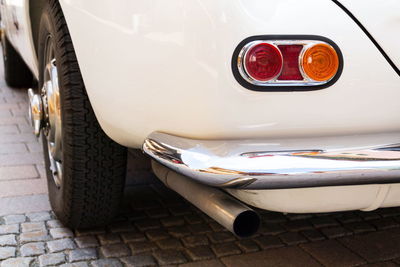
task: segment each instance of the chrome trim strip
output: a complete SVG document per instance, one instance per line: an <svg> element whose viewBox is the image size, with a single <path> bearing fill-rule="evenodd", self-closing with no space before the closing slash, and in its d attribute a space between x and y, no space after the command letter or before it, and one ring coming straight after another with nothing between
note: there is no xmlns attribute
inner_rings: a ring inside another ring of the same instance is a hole
<svg viewBox="0 0 400 267"><path fill-rule="evenodd" d="M197 140L178 137L162 133L154 132L146 139L143 145L143 151L158 162L181 174L191 178L201 183L216 187L231 188L264 189L292 188L326 186L384 183L400 183L400 142L392 145L366 146L359 147L351 146L339 149L302 148L296 149L278 144L272 144L265 140L235 140L217 141Z"/></svg>

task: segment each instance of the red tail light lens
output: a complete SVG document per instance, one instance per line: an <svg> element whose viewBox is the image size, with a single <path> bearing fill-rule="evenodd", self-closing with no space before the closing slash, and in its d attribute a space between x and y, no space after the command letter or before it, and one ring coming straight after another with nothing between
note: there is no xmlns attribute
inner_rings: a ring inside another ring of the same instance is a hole
<svg viewBox="0 0 400 267"><path fill-rule="evenodd" d="M280 45L278 46L283 56L283 69L281 74L278 79L279 80L303 80L303 77L300 71L299 66L299 55L303 48L303 45Z"/></svg>
<svg viewBox="0 0 400 267"><path fill-rule="evenodd" d="M245 61L245 68L248 75L254 80L263 82L268 81L278 76L282 70L283 60L282 55L278 48L272 44L266 43L260 43L254 45L250 47L246 54L244 61Z"/></svg>
<svg viewBox="0 0 400 267"><path fill-rule="evenodd" d="M243 87L257 91L300 91L321 89L329 86L335 83L339 78L343 69L343 56L338 46L331 40L322 36L300 35L266 35L264 36L256 36L250 37L242 41L236 48L231 61L233 74L235 78Z"/></svg>

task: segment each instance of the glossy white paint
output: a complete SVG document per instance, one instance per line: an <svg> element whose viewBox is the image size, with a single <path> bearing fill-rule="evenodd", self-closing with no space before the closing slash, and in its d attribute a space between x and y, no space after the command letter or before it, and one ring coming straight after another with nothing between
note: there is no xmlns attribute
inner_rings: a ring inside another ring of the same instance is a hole
<svg viewBox="0 0 400 267"><path fill-rule="evenodd" d="M361 210L368 211L383 207L392 207L400 205L400 184L387 184L383 185L340 186L293 189L263 190L236 190L232 189L226 190L231 194L246 203L253 206L268 210L295 213L324 212L329 212L353 210Z"/></svg>
<svg viewBox="0 0 400 267"><path fill-rule="evenodd" d="M102 0L60 0L70 31L89 96L100 124L110 137L124 145L138 148L152 131L158 131L196 139L297 138L316 140L320 136L369 135L374 136L367 143L382 138L382 143L389 143L398 139L400 131L400 79L362 30L339 8L331 1L311 0L252 0L199 0L195 1L165 0ZM252 92L240 86L233 77L231 69L231 56L238 43L249 36L266 34L304 34L325 36L336 42L343 52L345 65L342 76L335 85L324 90L308 92ZM400 185L391 185L375 185L256 191L230 191L236 196L253 205L273 210L292 212L312 212L357 209L371 209L381 206L400 206ZM3 14L7 32L13 44L23 56L28 65L37 77L38 69L30 28L28 0L4 0L7 10ZM362 1L348 7L359 13L361 21L374 21L379 15L381 19L378 26L367 22L367 28L373 33L390 55L398 56L398 50L386 29L396 26L396 15L388 8L375 13L358 11ZM14 18L18 18L19 30L13 28ZM391 133L384 136L378 133ZM392 14L386 19L385 14Z"/></svg>
<svg viewBox="0 0 400 267"><path fill-rule="evenodd" d="M145 137L154 131L161 131L180 136L201 139L219 139L304 137L400 131L400 106L398 102L400 95L400 78L358 26L338 7L331 1L309 0L300 1L290 0L279 1L209 0L200 1L122 0L117 4L111 0L100 1L92 0L60 0L74 43L88 93L97 116L103 128L113 139L126 146L140 147ZM334 86L323 90L311 92L252 92L240 86L233 77L230 64L233 51L239 42L247 37L262 34L308 34L325 36L335 41L342 50L345 64L342 76Z"/></svg>
<svg viewBox="0 0 400 267"><path fill-rule="evenodd" d="M36 78L38 78L38 62L33 40L31 27L31 23L29 15L29 0L3 0L1 6L2 22L2 26L5 31L7 36L12 44L21 55L24 60Z"/></svg>
<svg viewBox="0 0 400 267"><path fill-rule="evenodd" d="M369 0L339 0L363 25L379 44L385 51L398 68L400 68L400 13L400 1L396 0L387 0L383 1Z"/></svg>

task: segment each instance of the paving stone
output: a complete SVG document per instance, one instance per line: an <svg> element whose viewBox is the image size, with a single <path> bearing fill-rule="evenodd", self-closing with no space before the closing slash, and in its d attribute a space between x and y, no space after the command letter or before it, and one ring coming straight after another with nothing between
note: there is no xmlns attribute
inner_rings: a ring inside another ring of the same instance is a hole
<svg viewBox="0 0 400 267"><path fill-rule="evenodd" d="M324 228L320 229L322 233L330 239L346 236L351 235L352 233L351 231L341 226L336 226L338 227L334 227Z"/></svg>
<svg viewBox="0 0 400 267"><path fill-rule="evenodd" d="M32 232L22 233L20 236L20 242L23 243L34 242L45 241L50 240L50 236L47 233L47 231L34 231Z"/></svg>
<svg viewBox="0 0 400 267"><path fill-rule="evenodd" d="M221 260L225 265L230 266L249 266L250 263L253 266L295 266L320 267L320 264L304 251L297 247L288 247L286 248L282 248L274 249L242 255L237 255L221 258ZM295 260L295 263L292 261Z"/></svg>
<svg viewBox="0 0 400 267"><path fill-rule="evenodd" d="M372 220L368 222L375 226L378 230L383 230L395 228L399 227L399 223L392 218L382 218L384 219Z"/></svg>
<svg viewBox="0 0 400 267"><path fill-rule="evenodd" d="M262 220L267 223L281 223L287 221L287 219L282 213L272 212L265 212L267 213L262 213L261 216Z"/></svg>
<svg viewBox="0 0 400 267"><path fill-rule="evenodd" d="M146 240L146 236L145 238L144 234L135 232L131 232L127 233L123 233L122 232L121 237L123 241L123 242L127 243L137 241L144 241Z"/></svg>
<svg viewBox="0 0 400 267"><path fill-rule="evenodd" d="M93 248L86 248L84 249L77 249L69 251L68 255L69 257L69 261L71 262L84 261L93 260L97 258L97 254L95 249Z"/></svg>
<svg viewBox="0 0 400 267"><path fill-rule="evenodd" d="M187 223L191 224L195 224L204 223L204 221L201 216L200 216L197 214L188 214L190 215L185 215L184 218Z"/></svg>
<svg viewBox="0 0 400 267"><path fill-rule="evenodd" d="M220 224L214 221L208 223L212 230L212 231L217 232L227 231L226 228L225 228Z"/></svg>
<svg viewBox="0 0 400 267"><path fill-rule="evenodd" d="M338 224L338 222L332 218L324 216L325 217L317 217L313 218L310 220L314 227L319 228L335 226L339 225Z"/></svg>
<svg viewBox="0 0 400 267"><path fill-rule="evenodd" d="M191 235L182 238L182 241L185 247L192 247L204 245L208 245L209 243L207 236L203 235Z"/></svg>
<svg viewBox="0 0 400 267"><path fill-rule="evenodd" d="M179 267L222 267L226 266L222 264L220 260L216 259L211 259L213 260L207 260L192 262L187 263L179 265Z"/></svg>
<svg viewBox="0 0 400 267"><path fill-rule="evenodd" d="M16 252L16 248L14 247L0 247L0 260L3 260L9 258L14 257Z"/></svg>
<svg viewBox="0 0 400 267"><path fill-rule="evenodd" d="M42 231L46 231L45 223L43 222L26 222L28 223L23 223L21 224L21 228L22 232L29 232Z"/></svg>
<svg viewBox="0 0 400 267"><path fill-rule="evenodd" d="M113 224L109 226L109 228L110 232L114 233L118 233L127 232L135 231L133 224L128 221L124 221L120 222L114 223Z"/></svg>
<svg viewBox="0 0 400 267"><path fill-rule="evenodd" d="M29 142L31 143L27 143L28 150L31 152L42 152L43 148L41 143L37 142Z"/></svg>
<svg viewBox="0 0 400 267"><path fill-rule="evenodd" d="M232 233L228 232L216 232L214 233L209 233L208 236L211 242L214 243L221 243L230 242L235 240L235 236Z"/></svg>
<svg viewBox="0 0 400 267"><path fill-rule="evenodd" d="M158 220L152 219L144 219L146 220L142 220L135 222L135 226L142 232L147 230L156 229L160 227L160 224Z"/></svg>
<svg viewBox="0 0 400 267"><path fill-rule="evenodd" d="M169 213L166 209L162 208L156 208L158 209L153 209L147 210L145 211L149 218L157 219L169 217Z"/></svg>
<svg viewBox="0 0 400 267"><path fill-rule="evenodd" d="M212 232L212 228L209 225L205 224L193 224L188 226L190 227L189 228L192 233L197 234L202 234Z"/></svg>
<svg viewBox="0 0 400 267"><path fill-rule="evenodd" d="M351 231L356 234L362 233L375 231L377 229L373 226L368 222L361 221L363 222L358 222L346 224L345 227Z"/></svg>
<svg viewBox="0 0 400 267"><path fill-rule="evenodd" d="M357 215L353 213L344 213L343 216L337 219L340 223L345 224L357 222L361 222L362 220L362 218Z"/></svg>
<svg viewBox="0 0 400 267"><path fill-rule="evenodd" d="M38 172L36 171L35 166L31 165L24 165L20 166L6 166L0 167L0 181L13 180L25 179L38 178L39 176ZM19 222L15 222L13 223L17 223Z"/></svg>
<svg viewBox="0 0 400 267"><path fill-rule="evenodd" d="M361 256L369 262L387 261L393 259L400 257L400 232L391 231L387 230L387 231L374 232L361 235L357 235L349 237L341 238L340 241L342 243L347 247L356 253Z"/></svg>
<svg viewBox="0 0 400 267"><path fill-rule="evenodd" d="M378 210L378 212L383 218L396 216L400 215L400 209L397 207L393 208L383 208Z"/></svg>
<svg viewBox="0 0 400 267"><path fill-rule="evenodd" d="M122 267L122 266L121 262L116 259L99 259L101 260L92 261L91 264L94 267Z"/></svg>
<svg viewBox="0 0 400 267"><path fill-rule="evenodd" d="M1 262L1 267L16 267L14 266L23 267L29 267L32 262L33 262L34 258L28 257L16 257L18 258L13 258L5 260L6 261Z"/></svg>
<svg viewBox="0 0 400 267"><path fill-rule="evenodd" d="M185 223L184 219L181 217L168 217L160 220L162 225L165 227L169 227L178 226L184 225Z"/></svg>
<svg viewBox="0 0 400 267"><path fill-rule="evenodd" d="M186 226L180 226L178 227L171 227L167 229L168 233L172 236L176 238L179 238L190 235L191 234L189 230Z"/></svg>
<svg viewBox="0 0 400 267"><path fill-rule="evenodd" d="M106 245L120 243L121 241L121 240L118 234L108 233L107 234L99 235L98 234L98 238L99 240L101 245Z"/></svg>
<svg viewBox="0 0 400 267"><path fill-rule="evenodd" d="M1 126L0 127L0 132L1 136L3 134L18 134L19 132L18 127L15 125L3 125ZM2 104L1 106L3 106ZM3 113L2 111L1 113Z"/></svg>
<svg viewBox="0 0 400 267"><path fill-rule="evenodd" d="M8 225L12 224L16 224L25 222L26 220L26 219L25 215L19 214L21 215L8 215L3 217L4 222Z"/></svg>
<svg viewBox="0 0 400 267"><path fill-rule="evenodd" d="M58 239L72 237L74 236L71 230L67 228L53 228L49 230L51 235L53 239Z"/></svg>
<svg viewBox="0 0 400 267"><path fill-rule="evenodd" d="M73 263L68 263L60 265L60 267L89 267L89 264L86 262L75 262Z"/></svg>
<svg viewBox="0 0 400 267"><path fill-rule="evenodd" d="M284 224L284 226L287 230L292 231L300 231L310 229L314 228L313 227L310 222L309 222L305 220L295 220L293 221L289 221Z"/></svg>
<svg viewBox="0 0 400 267"><path fill-rule="evenodd" d="M176 216L183 215L187 215L192 213L190 206L186 205L184 206L173 206L169 208L170 212L174 215Z"/></svg>
<svg viewBox="0 0 400 267"><path fill-rule="evenodd" d="M46 222L47 227L52 228L62 228L64 227L62 223L58 220L50 220Z"/></svg>
<svg viewBox="0 0 400 267"><path fill-rule="evenodd" d="M255 241L251 239L242 239L236 243L241 250L246 253L253 252L255 252L259 250L259 247Z"/></svg>
<svg viewBox="0 0 400 267"><path fill-rule="evenodd" d="M212 249L218 258L223 257L231 255L240 254L241 252L241 251L237 245L233 243L225 243L221 244L214 244L212 247Z"/></svg>
<svg viewBox="0 0 400 267"><path fill-rule="evenodd" d="M314 229L310 229L310 230L301 231L301 234L307 238L308 240L313 241L317 241L324 240L325 238L318 230Z"/></svg>
<svg viewBox="0 0 400 267"><path fill-rule="evenodd" d="M313 217L313 215L312 214L302 213L287 213L289 214L285 214L285 218L286 217L290 220L292 221L297 220L305 220Z"/></svg>
<svg viewBox="0 0 400 267"><path fill-rule="evenodd" d="M42 221L46 221L51 219L51 216L49 212L35 212L33 213L29 213L25 215L28 217L29 221L34 222Z"/></svg>
<svg viewBox="0 0 400 267"><path fill-rule="evenodd" d="M215 256L213 252L210 248L209 246L198 246L196 247L188 248L186 251L191 260L196 261L205 260L215 258Z"/></svg>
<svg viewBox="0 0 400 267"><path fill-rule="evenodd" d="M141 241L137 242L132 242L128 244L132 252L132 254L137 254L145 252L153 251L158 249L158 247L153 242L145 241Z"/></svg>
<svg viewBox="0 0 400 267"><path fill-rule="evenodd" d="M278 235L278 234L286 232L286 229L281 226L280 224L274 223L262 223L258 233L264 235Z"/></svg>
<svg viewBox="0 0 400 267"><path fill-rule="evenodd" d="M181 264L187 262L186 258L184 256L181 252L174 250L158 250L160 251L155 251L153 254L159 264L162 265Z"/></svg>
<svg viewBox="0 0 400 267"><path fill-rule="evenodd" d="M156 242L159 248L162 249L175 249L180 250L178 249L183 249L183 247L179 239L171 238L167 239L160 240Z"/></svg>
<svg viewBox="0 0 400 267"><path fill-rule="evenodd" d="M170 235L166 231L159 229L155 229L157 230L149 230L145 233L147 237L150 241L155 241L170 238Z"/></svg>
<svg viewBox="0 0 400 267"><path fill-rule="evenodd" d="M288 232L286 233L280 234L279 236L283 242L289 245L294 245L307 242L306 238L305 238L300 234L296 232Z"/></svg>
<svg viewBox="0 0 400 267"><path fill-rule="evenodd" d="M17 224L14 224L10 225L0 225L0 235L9 234L18 234L19 232L19 225Z"/></svg>
<svg viewBox="0 0 400 267"><path fill-rule="evenodd" d="M24 134L21 133L17 134L1 134L0 137L0 143L17 143L30 142L34 142L36 141L36 137L34 135L30 134Z"/></svg>
<svg viewBox="0 0 400 267"><path fill-rule="evenodd" d="M98 235L105 234L105 230L102 228L90 228L92 229L77 230L75 231L75 235L79 237L81 236L92 235Z"/></svg>
<svg viewBox="0 0 400 267"><path fill-rule="evenodd" d="M21 255L25 257L34 256L40 255L45 253L45 247L43 242L33 242L35 243L30 243L22 245L20 249L20 251Z"/></svg>
<svg viewBox="0 0 400 267"><path fill-rule="evenodd" d="M75 238L75 242L79 248L86 248L95 247L99 246L99 244L97 240L94 236L83 236L81 237L77 237Z"/></svg>
<svg viewBox="0 0 400 267"><path fill-rule="evenodd" d="M100 252L104 257L108 258L121 257L128 256L131 254L129 249L126 245L121 243L122 244L116 244L101 246L100 248Z"/></svg>
<svg viewBox="0 0 400 267"><path fill-rule="evenodd" d="M65 257L64 253L54 253L50 254L46 254L39 256L38 261L39 259L39 265L42 266L51 266L60 264L65 262Z"/></svg>
<svg viewBox="0 0 400 267"><path fill-rule="evenodd" d="M377 213L373 211L366 212L360 211L357 215L361 217L362 218L366 221L373 220L381 218L381 216Z"/></svg>
<svg viewBox="0 0 400 267"><path fill-rule="evenodd" d="M325 266L355 266L360 265L366 263L363 259L345 247L335 240L325 240L323 241L300 245L301 247L315 258Z"/></svg>
<svg viewBox="0 0 400 267"><path fill-rule="evenodd" d="M13 246L17 245L17 241L16 240L15 235L9 234L11 235L1 235L0 238L0 245L1 247L6 246Z"/></svg>
<svg viewBox="0 0 400 267"><path fill-rule="evenodd" d="M264 236L258 237L254 239L255 241L263 250L272 248L276 248L284 246L284 245L280 239L276 236L268 235L270 236Z"/></svg>
<svg viewBox="0 0 400 267"><path fill-rule="evenodd" d="M122 262L128 267L139 267L152 266L156 266L157 264L153 256L145 254L140 254L142 255L136 255L128 257L122 258L121 259Z"/></svg>
<svg viewBox="0 0 400 267"><path fill-rule="evenodd" d="M29 169L33 170L33 165L24 165L18 164L20 165L18 166L6 166L0 167L0 171L1 175L0 176L2 180L24 178L27 176L31 176L34 174L30 173L25 173L24 171L18 170L19 166L23 167L24 167L25 170ZM22 144L6 144L2 143L1 145L0 143L0 154L8 155L10 154L14 154L27 153L26 145ZM34 178L38 176L34 176L30 178Z"/></svg>
<svg viewBox="0 0 400 267"><path fill-rule="evenodd" d="M388 262L370 263L365 265L361 265L364 267L398 267L398 265L392 262L388 261Z"/></svg>
<svg viewBox="0 0 400 267"><path fill-rule="evenodd" d="M74 243L71 239L67 238L66 239L62 239L49 241L47 243L47 247L48 247L50 252L58 252L69 249L73 249L75 248L75 244Z"/></svg>

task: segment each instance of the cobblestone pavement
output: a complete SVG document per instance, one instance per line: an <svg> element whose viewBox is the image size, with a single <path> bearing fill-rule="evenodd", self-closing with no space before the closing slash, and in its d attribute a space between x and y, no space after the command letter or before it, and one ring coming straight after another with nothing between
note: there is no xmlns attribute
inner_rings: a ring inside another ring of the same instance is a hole
<svg viewBox="0 0 400 267"><path fill-rule="evenodd" d="M260 212L264 223L259 233L252 238L239 239L177 195L164 187L148 174L143 171L148 167L144 162L143 170L134 172L131 164L128 176L124 202L120 215L111 226L103 229L93 229L75 232L63 227L51 212L47 198L41 147L29 128L25 114L27 108L25 90L8 89L0 76L0 267L9 266L146 266L158 265L205 266L296 266L400 266L400 208L381 209L373 212L346 212L326 214L303 214L299 215L268 212ZM142 185L143 180L152 180L152 185Z"/></svg>

